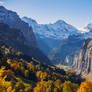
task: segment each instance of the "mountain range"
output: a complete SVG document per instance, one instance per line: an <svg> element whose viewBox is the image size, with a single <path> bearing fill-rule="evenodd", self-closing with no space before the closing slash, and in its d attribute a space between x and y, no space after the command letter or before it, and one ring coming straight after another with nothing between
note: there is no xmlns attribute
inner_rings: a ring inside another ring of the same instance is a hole
<svg viewBox="0 0 92 92"><path fill-rule="evenodd" d="M35 36L36 36L39 48L47 55L48 55L51 50L59 45L62 41L63 40L67 38L71 35L77 34L75 35L79 34L78 30L76 28L62 20L59 20L52 24L39 24L34 20L30 18L24 17L21 19L30 25L28 26L32 26ZM44 50L44 47L48 47L46 48Z"/></svg>
<svg viewBox="0 0 92 92"><path fill-rule="evenodd" d="M71 65L73 63L74 55L79 49L80 51L80 49L82 45L85 40L85 39L90 38L91 38L92 34L92 25L91 23L87 25L87 26L83 28L83 30L79 30L73 26L69 24L62 20L59 20L54 23L46 24L38 24L36 21L36 20L30 18L24 17L21 19L30 25L28 26L32 26L33 30L37 40L37 43L39 47L44 53L46 55L47 55L49 59L50 59L52 63L56 65L57 64ZM84 31L85 28L85 32L82 31Z"/></svg>
<svg viewBox="0 0 92 92"><path fill-rule="evenodd" d="M1 6L0 7L0 34L1 32L0 41L1 42L0 44L5 44L11 46L16 49L21 51L29 56L33 57L40 61L41 62L43 62L47 64L59 65L66 65L70 66L73 65L73 67L76 67L76 69L80 69L81 73L83 71L81 67L82 63L80 63L84 60L80 59L80 61L79 58L82 57L80 58L84 57L84 56L83 52L84 52L84 48L82 52L80 49L85 47L84 42L85 44L85 40L89 39L87 38L92 38L92 25L91 23L89 24L80 31L80 30L62 20L59 20L54 23L46 24L39 24L33 19L25 17L21 18L19 16L17 13L7 9L5 7ZM82 56L78 56L81 54L79 53L83 54ZM91 57L87 57L89 61L89 59ZM79 65L78 68L75 66L78 65ZM86 63L87 63L86 59L85 62ZM84 31L85 29L85 32L82 31ZM14 36L14 40L13 38ZM79 62L77 61L79 60ZM88 65L87 67L89 67ZM84 67L83 69L85 69ZM88 69L87 71L89 71ZM86 49L87 51L87 48ZM85 53L86 55L86 52Z"/></svg>

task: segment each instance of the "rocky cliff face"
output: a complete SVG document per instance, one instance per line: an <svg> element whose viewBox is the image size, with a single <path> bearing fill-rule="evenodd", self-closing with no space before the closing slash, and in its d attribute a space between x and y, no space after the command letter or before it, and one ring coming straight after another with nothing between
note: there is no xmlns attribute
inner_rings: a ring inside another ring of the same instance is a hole
<svg viewBox="0 0 92 92"><path fill-rule="evenodd" d="M0 22L2 26L0 28L1 33L0 34L1 35L0 38L2 41L3 42L7 44L5 45L13 46L11 47L16 48L18 49L27 55L28 55L35 58L36 59L42 62L44 62L48 64L51 64L48 58L44 55L42 51L40 51L37 45L35 36L34 35L31 25L29 28L29 25L20 19L20 17L16 14L18 13L8 10L2 6L0 6ZM7 26L4 25L7 24ZM22 37L20 36L21 34L22 36ZM2 24L3 23L5 24ZM5 27L2 27L3 26Z"/></svg>
<svg viewBox="0 0 92 92"><path fill-rule="evenodd" d="M21 31L26 39L25 44L26 44L30 46L36 46L37 44L36 45L36 40L32 29L30 25L30 28L29 25L20 19L20 18L17 14L17 13L6 9L5 7L1 6L0 7L0 22L3 23L8 24L11 28L15 28L21 30Z"/></svg>
<svg viewBox="0 0 92 92"><path fill-rule="evenodd" d="M57 64L69 65L70 65L70 67L73 62L74 56L76 52L76 51L80 50L81 47L84 41L84 39L80 38L80 34L79 36L77 35L71 35L73 36L69 36L68 39L63 40L60 45L56 48L53 49L49 55L49 57L53 64L59 65Z"/></svg>
<svg viewBox="0 0 92 92"><path fill-rule="evenodd" d="M25 39L22 32L19 30L14 28L10 28L7 24L0 23L0 45L5 44L8 46L10 46L18 50L22 50L24 48L25 44Z"/></svg>
<svg viewBox="0 0 92 92"><path fill-rule="evenodd" d="M10 28L7 24L1 23L0 24L0 46L4 45L3 44L7 46L12 47L17 50L22 52L29 56L33 57L38 60L45 63L50 64L51 64L48 58L37 48L30 46L29 48L29 46L25 44L25 40L26 40L23 34L20 30L14 28Z"/></svg>
<svg viewBox="0 0 92 92"><path fill-rule="evenodd" d="M87 39L84 43L80 51L75 55L73 68L77 70L77 73L81 74L85 74L92 73L92 39Z"/></svg>

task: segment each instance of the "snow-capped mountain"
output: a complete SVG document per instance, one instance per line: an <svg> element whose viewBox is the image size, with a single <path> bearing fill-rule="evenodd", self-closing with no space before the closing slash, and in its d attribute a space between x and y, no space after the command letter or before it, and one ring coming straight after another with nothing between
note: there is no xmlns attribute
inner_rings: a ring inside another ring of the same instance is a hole
<svg viewBox="0 0 92 92"><path fill-rule="evenodd" d="M22 20L29 24L30 27L32 24L32 28L35 24L35 26L39 24L33 19L27 17L23 17Z"/></svg>
<svg viewBox="0 0 92 92"><path fill-rule="evenodd" d="M89 23L88 25L83 28L79 28L79 29L82 33L86 33L92 31L92 23Z"/></svg>
<svg viewBox="0 0 92 92"><path fill-rule="evenodd" d="M90 22L88 25L83 28L82 28L84 32L83 32L82 36L83 34L83 37L87 39L88 38L92 38L92 24Z"/></svg>
<svg viewBox="0 0 92 92"><path fill-rule="evenodd" d="M90 32L91 30L92 32L92 24L90 23L85 27L83 28Z"/></svg>
<svg viewBox="0 0 92 92"><path fill-rule="evenodd" d="M68 38L69 35L71 35L79 33L77 29L71 25L66 23L65 21L61 20L59 20L52 24L39 24L34 20L30 18L24 17L21 19L26 22L31 26L33 27L33 29L34 33L40 35L41 38L46 37L47 38L51 38L61 40L67 38Z"/></svg>
<svg viewBox="0 0 92 92"><path fill-rule="evenodd" d="M76 28L62 20L59 20L54 23L50 24L39 24L34 20L30 18L24 17L21 19L26 22L31 26L32 26L34 32L37 39L38 45L41 50L47 55L51 52L52 49L58 47L64 39L66 39L71 35L76 35L81 34ZM43 48L46 47L48 48Z"/></svg>

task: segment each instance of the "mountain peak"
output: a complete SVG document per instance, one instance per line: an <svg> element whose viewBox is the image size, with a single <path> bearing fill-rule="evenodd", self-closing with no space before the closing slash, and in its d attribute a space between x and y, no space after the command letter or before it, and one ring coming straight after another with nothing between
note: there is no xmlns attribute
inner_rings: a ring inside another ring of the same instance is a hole
<svg viewBox="0 0 92 92"><path fill-rule="evenodd" d="M90 30L91 32L92 28L92 23L89 23L86 28Z"/></svg>
<svg viewBox="0 0 92 92"><path fill-rule="evenodd" d="M0 6L0 10L1 8L4 9L6 8L4 6Z"/></svg>
<svg viewBox="0 0 92 92"><path fill-rule="evenodd" d="M38 24L34 19L30 18L24 16L24 17L21 19L27 23L29 23L30 26L33 22L33 24Z"/></svg>
<svg viewBox="0 0 92 92"><path fill-rule="evenodd" d="M29 27L28 23L27 23L21 20L19 15L15 11L9 10L7 8L4 8L3 6L0 6L0 23L8 24L10 26L10 28L16 28L16 29L19 29L24 34L25 39L27 40L25 42L27 45L32 46L33 45L36 46L36 40L32 29L31 29L31 26ZM31 44L32 42L33 44ZM35 45L34 44L35 44Z"/></svg>
<svg viewBox="0 0 92 92"><path fill-rule="evenodd" d="M13 15L18 17L17 13L13 11L9 10L3 6L0 6L0 15L1 17L4 16L8 16L6 15L10 16Z"/></svg>
<svg viewBox="0 0 92 92"><path fill-rule="evenodd" d="M91 32L92 30L92 23L87 24L84 28L79 28L79 29L82 33Z"/></svg>
<svg viewBox="0 0 92 92"><path fill-rule="evenodd" d="M66 22L63 20L58 20L54 23L57 24L61 24Z"/></svg>
<svg viewBox="0 0 92 92"><path fill-rule="evenodd" d="M26 22L31 26L32 26L33 29L36 35L37 34L41 36L39 37L44 37L48 38L52 39L50 38L55 39L61 39L66 38L70 35L79 33L78 32L78 30L74 27L72 25L68 24L63 20L59 20L54 23L48 24L39 24L34 20L33 19L24 17L24 18L21 19Z"/></svg>
<svg viewBox="0 0 92 92"><path fill-rule="evenodd" d="M4 6L0 6L0 10L6 11L7 10Z"/></svg>

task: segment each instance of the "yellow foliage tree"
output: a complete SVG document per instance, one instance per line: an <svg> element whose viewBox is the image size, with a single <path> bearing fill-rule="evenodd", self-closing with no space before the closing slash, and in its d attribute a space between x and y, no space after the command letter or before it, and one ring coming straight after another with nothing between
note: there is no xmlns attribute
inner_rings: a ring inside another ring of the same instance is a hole
<svg viewBox="0 0 92 92"><path fill-rule="evenodd" d="M41 78L40 77L42 71L37 71L36 74L37 78Z"/></svg>
<svg viewBox="0 0 92 92"><path fill-rule="evenodd" d="M27 68L33 71L35 71L35 70L34 66L29 63L28 63L27 67L29 67Z"/></svg>
<svg viewBox="0 0 92 92"><path fill-rule="evenodd" d="M26 87L24 91L25 92L33 92L32 86L28 86L30 87Z"/></svg>
<svg viewBox="0 0 92 92"><path fill-rule="evenodd" d="M45 72L41 72L40 77L41 80L43 80L47 78L47 73Z"/></svg>
<svg viewBox="0 0 92 92"><path fill-rule="evenodd" d="M92 82L90 81L84 81L86 82L82 82L80 86L80 87L77 92L92 92Z"/></svg>
<svg viewBox="0 0 92 92"><path fill-rule="evenodd" d="M71 81L66 81L63 85L63 92L76 92L78 88L78 85L70 82Z"/></svg>
<svg viewBox="0 0 92 92"><path fill-rule="evenodd" d="M11 64L12 62L11 58L10 60L9 58L7 61L8 64Z"/></svg>
<svg viewBox="0 0 92 92"><path fill-rule="evenodd" d="M20 64L17 62L10 64L11 65L9 66L15 70L21 69L20 68Z"/></svg>
<svg viewBox="0 0 92 92"><path fill-rule="evenodd" d="M11 86L12 86L12 83L4 80L8 77L6 76L2 78L0 78L0 92L6 92L7 89Z"/></svg>
<svg viewBox="0 0 92 92"><path fill-rule="evenodd" d="M36 87L34 88L34 92L46 92L46 88L44 84L46 83L43 81L40 82L38 82Z"/></svg>
<svg viewBox="0 0 92 92"><path fill-rule="evenodd" d="M29 71L27 70L24 71L24 75L27 79L29 76Z"/></svg>
<svg viewBox="0 0 92 92"><path fill-rule="evenodd" d="M12 92L13 90L11 85L10 87L8 87L6 92Z"/></svg>

